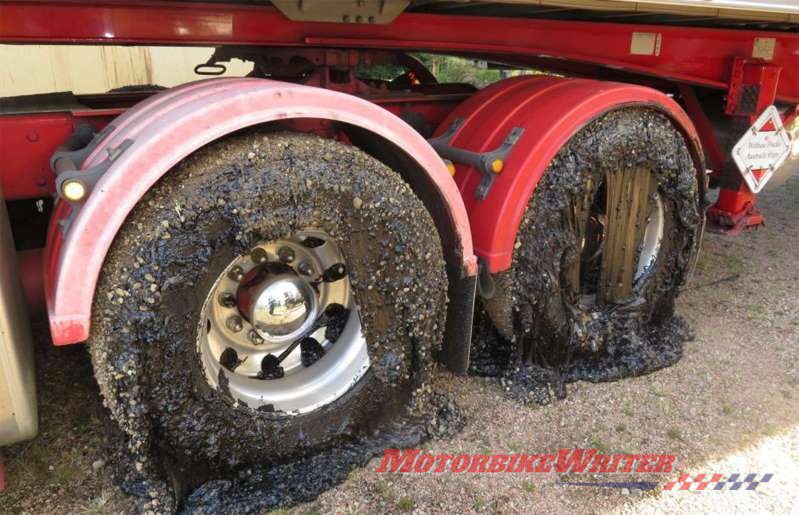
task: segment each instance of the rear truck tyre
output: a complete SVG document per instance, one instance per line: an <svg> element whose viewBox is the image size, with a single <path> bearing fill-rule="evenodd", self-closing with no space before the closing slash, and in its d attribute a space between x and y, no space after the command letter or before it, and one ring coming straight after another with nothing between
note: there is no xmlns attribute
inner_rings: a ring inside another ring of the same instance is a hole
<svg viewBox="0 0 799 515"><path fill-rule="evenodd" d="M103 269L95 299L90 347L97 378L106 402L139 456L160 456L172 466L196 472L198 463L209 470L285 461L367 435L412 411L428 389L433 355L441 345L447 302L447 281L441 245L435 226L424 206L398 174L356 148L307 134L255 132L235 135L199 150L166 175L135 208L116 238Z"/></svg>
<svg viewBox="0 0 799 515"><path fill-rule="evenodd" d="M663 326L682 323L673 317L675 297L691 271L704 224L697 171L685 141L669 119L655 111L632 107L609 112L584 127L561 149L542 178L528 204L519 229L511 269L495 276L497 295L482 302L497 330L508 339L515 340L513 361L543 366L556 371L562 380L610 380L648 372L675 362L680 356L682 345L665 333L682 330Z"/></svg>

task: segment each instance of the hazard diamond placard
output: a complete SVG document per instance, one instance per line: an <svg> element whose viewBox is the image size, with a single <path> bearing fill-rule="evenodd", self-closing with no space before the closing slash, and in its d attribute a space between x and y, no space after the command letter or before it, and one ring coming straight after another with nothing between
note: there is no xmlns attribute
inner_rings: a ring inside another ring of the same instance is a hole
<svg viewBox="0 0 799 515"><path fill-rule="evenodd" d="M773 105L766 109L733 148L732 153L733 158L748 186L752 192L757 193L762 189L774 173L790 155L791 147L791 139L784 127L779 113Z"/></svg>

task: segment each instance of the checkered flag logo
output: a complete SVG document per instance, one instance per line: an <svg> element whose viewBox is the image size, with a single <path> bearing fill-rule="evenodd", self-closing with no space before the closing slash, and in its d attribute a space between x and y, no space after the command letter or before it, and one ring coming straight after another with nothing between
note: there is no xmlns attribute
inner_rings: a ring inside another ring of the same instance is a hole
<svg viewBox="0 0 799 515"><path fill-rule="evenodd" d="M664 485L663 490L689 490L696 491L711 490L715 491L724 490L755 490L760 483L765 483L770 481L774 474L772 473L761 474L753 473L746 474L736 473L730 475L725 480L725 474L719 473L714 473L710 474L697 474L692 476L689 474L684 474L680 475L677 481L672 481L668 482Z"/></svg>

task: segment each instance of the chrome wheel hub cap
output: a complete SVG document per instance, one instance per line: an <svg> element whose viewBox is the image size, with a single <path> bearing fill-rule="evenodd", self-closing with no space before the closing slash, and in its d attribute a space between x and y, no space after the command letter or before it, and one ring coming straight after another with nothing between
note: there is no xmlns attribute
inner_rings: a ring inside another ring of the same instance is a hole
<svg viewBox="0 0 799 515"><path fill-rule="evenodd" d="M254 299L249 314L249 319L260 336L269 341L289 341L298 338L305 333L310 326L315 321L317 308L317 297L309 282L299 277L289 274L280 274L260 281L253 289Z"/></svg>
<svg viewBox="0 0 799 515"><path fill-rule="evenodd" d="M308 230L296 233L290 238L258 245L247 255L235 258L217 279L204 302L198 329L197 348L209 385L226 393L238 404L252 408L291 414L306 413L334 401L353 387L369 368L369 359L358 313L342 254L332 238L321 231Z"/></svg>

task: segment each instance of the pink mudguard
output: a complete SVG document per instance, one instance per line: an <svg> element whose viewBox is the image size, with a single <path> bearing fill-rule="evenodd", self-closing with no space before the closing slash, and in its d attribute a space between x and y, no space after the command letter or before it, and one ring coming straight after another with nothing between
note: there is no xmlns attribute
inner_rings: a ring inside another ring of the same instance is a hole
<svg viewBox="0 0 799 515"><path fill-rule="evenodd" d="M339 121L361 127L396 144L406 152L425 170L445 201L455 234L459 235L463 265L467 275L476 275L477 269L467 213L459 192L444 163L425 140L402 120L374 104L350 95L322 89L261 79L235 78L203 80L162 92L133 107L111 123L113 129L80 167L85 169L104 160L110 149L115 149L126 140L132 141L103 176L64 234L60 222L69 215L71 207L63 201L59 203L50 226L45 259L45 289L52 339L56 346L77 343L88 339L92 305L97 279L110 245L131 210L154 183L182 159L204 145L239 129L281 119L312 118Z"/></svg>

